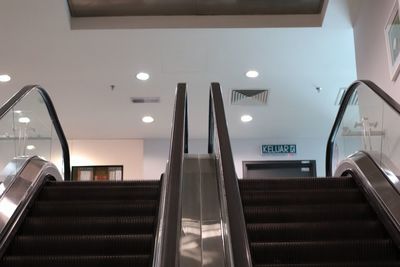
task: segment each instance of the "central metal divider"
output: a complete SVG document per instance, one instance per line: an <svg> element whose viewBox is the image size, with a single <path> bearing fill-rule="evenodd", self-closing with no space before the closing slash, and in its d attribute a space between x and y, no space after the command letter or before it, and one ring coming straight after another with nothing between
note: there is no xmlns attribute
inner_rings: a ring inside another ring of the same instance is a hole
<svg viewBox="0 0 400 267"><path fill-rule="evenodd" d="M180 266L194 267L207 266L214 267L228 266L224 244L223 215L222 217L221 197L218 180L217 162L215 155L208 154L204 155L185 155L183 166L183 176L181 197L182 203L182 215L180 246Z"/></svg>

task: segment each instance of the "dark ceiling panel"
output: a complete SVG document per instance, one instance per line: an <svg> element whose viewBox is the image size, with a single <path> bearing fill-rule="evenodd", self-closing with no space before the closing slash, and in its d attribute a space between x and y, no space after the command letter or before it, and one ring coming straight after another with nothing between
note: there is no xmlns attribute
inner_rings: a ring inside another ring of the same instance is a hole
<svg viewBox="0 0 400 267"><path fill-rule="evenodd" d="M72 17L88 17L111 16L154 16L177 15L282 15L305 14L320 14L325 0L68 0L70 11Z"/></svg>

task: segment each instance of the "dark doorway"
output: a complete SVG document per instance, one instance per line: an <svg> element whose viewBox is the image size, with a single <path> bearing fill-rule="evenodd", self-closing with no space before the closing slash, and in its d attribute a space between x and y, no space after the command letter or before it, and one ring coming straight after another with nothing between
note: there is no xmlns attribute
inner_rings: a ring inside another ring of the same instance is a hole
<svg viewBox="0 0 400 267"><path fill-rule="evenodd" d="M254 178L272 178L295 177L316 177L316 160L305 160L301 161L243 161L243 179Z"/></svg>

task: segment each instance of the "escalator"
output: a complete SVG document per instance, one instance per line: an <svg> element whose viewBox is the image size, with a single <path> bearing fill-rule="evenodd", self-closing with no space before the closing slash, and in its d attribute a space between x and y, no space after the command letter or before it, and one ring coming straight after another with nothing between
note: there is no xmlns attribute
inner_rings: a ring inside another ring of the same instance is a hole
<svg viewBox="0 0 400 267"><path fill-rule="evenodd" d="M0 173L0 266L125 266L170 267L186 266L233 267L340 267L400 266L400 149L397 144L400 107L372 83L359 81L353 84L345 94L328 142L326 162L326 178L293 178L237 179L219 83L212 83L210 93L210 103L208 155L188 155L187 107L186 84L178 84L171 137L170 154L165 173L160 181L104 182L84 182L70 181L68 145L50 99L43 89L34 86L25 88L0 109L0 131L8 133L3 137L10 150L2 150L12 159L7 166L0 166L6 173ZM40 158L27 148L31 143L42 148ZM31 107L39 104L45 108L41 110Z"/></svg>
<svg viewBox="0 0 400 267"><path fill-rule="evenodd" d="M0 266L45 266L141 266L146 267L150 266L157 220L157 213L160 194L160 181L142 182L55 182L49 181L44 185L31 205L26 216L0 262Z"/></svg>
<svg viewBox="0 0 400 267"><path fill-rule="evenodd" d="M0 167L0 202L0 266L4 267L97 266L174 267L176 260L178 235L177 231L180 220L180 188L182 153L185 144L183 127L186 109L186 85L181 83L178 87L172 134L171 155L166 171L159 180L147 181L71 181L68 144L50 98L45 90L37 86L27 86L14 95L0 110L0 133L4 134L1 140L2 147ZM4 159L10 161L4 165Z"/></svg>
<svg viewBox="0 0 400 267"><path fill-rule="evenodd" d="M398 146L400 114L400 106L371 81L357 81L347 90L342 99L340 108L328 141L326 168L327 177L315 178L289 178L267 177L263 179L253 179L249 177L239 180L235 171L220 87L218 83L211 84L210 98L209 153L214 153L218 155L224 178L230 225L230 234L235 265L243 267L345 267L400 266L400 150Z"/></svg>

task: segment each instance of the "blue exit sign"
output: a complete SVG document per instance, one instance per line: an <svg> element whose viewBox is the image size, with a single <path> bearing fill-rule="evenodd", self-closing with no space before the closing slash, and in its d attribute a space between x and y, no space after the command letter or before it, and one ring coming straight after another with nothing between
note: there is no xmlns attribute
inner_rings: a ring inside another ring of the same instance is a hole
<svg viewBox="0 0 400 267"><path fill-rule="evenodd" d="M297 149L295 144L275 144L273 145L262 145L262 154L293 154L297 153Z"/></svg>

